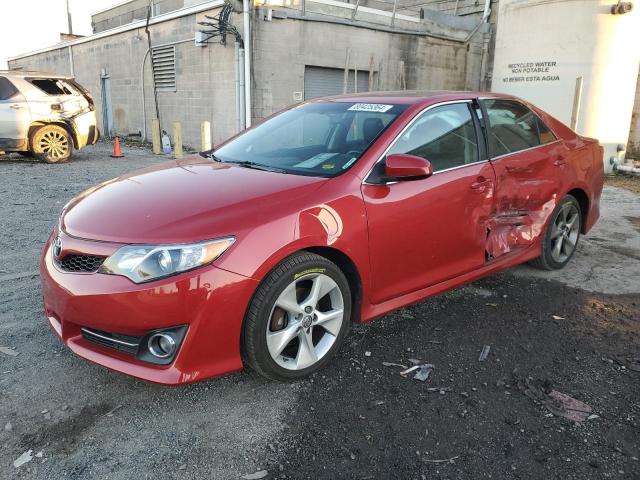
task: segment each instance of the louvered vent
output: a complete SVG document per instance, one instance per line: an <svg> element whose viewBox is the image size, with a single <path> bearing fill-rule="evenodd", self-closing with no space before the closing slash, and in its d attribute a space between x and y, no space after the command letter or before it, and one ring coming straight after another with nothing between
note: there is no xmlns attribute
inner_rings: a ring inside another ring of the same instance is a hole
<svg viewBox="0 0 640 480"><path fill-rule="evenodd" d="M176 91L175 53L175 46L167 46L165 47L157 47L152 49L152 57L154 72L154 79L157 90L172 91Z"/></svg>

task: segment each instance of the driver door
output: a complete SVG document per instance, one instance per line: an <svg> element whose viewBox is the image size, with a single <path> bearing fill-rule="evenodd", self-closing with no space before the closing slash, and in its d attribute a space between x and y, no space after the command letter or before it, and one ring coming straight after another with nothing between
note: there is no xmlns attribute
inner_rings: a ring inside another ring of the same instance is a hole
<svg viewBox="0 0 640 480"><path fill-rule="evenodd" d="M385 154L406 153L423 157L431 162L434 172L431 177L420 180L389 182L384 178L384 158L374 168L361 187L368 220L370 261L372 272L372 302L379 303L416 290L439 283L479 268L485 264L486 220L492 209L495 174L486 157L478 121L472 109L471 100L431 106L417 115L394 141Z"/></svg>

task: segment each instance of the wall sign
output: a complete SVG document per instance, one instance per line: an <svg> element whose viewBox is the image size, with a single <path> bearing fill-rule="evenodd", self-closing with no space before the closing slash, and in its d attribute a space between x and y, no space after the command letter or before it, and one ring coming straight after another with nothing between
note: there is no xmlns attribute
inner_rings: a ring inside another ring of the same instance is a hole
<svg viewBox="0 0 640 480"><path fill-rule="evenodd" d="M508 64L507 69L511 72L512 76L506 76L502 78L502 83L533 82L550 82L559 81L560 77L557 73L557 62L553 61L538 61L534 62L512 63Z"/></svg>

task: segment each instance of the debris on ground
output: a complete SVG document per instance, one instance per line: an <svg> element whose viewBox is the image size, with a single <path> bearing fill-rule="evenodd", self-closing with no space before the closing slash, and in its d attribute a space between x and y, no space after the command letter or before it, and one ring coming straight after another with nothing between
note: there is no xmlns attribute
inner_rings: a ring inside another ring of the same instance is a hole
<svg viewBox="0 0 640 480"><path fill-rule="evenodd" d="M415 365L407 369L400 372L400 375L405 376L412 372L416 372L413 378L420 381L424 382L428 379L431 372L435 368L433 364L422 364L420 365Z"/></svg>
<svg viewBox="0 0 640 480"><path fill-rule="evenodd" d="M371 357L371 352L369 351L365 351L364 355L367 357Z"/></svg>
<svg viewBox="0 0 640 480"><path fill-rule="evenodd" d="M636 357L630 356L626 357L624 356L618 355L614 357L615 362L623 368L640 374L640 356Z"/></svg>
<svg viewBox="0 0 640 480"><path fill-rule="evenodd" d="M443 463L454 463L454 459L455 460L459 458L459 456L455 456L447 459L422 459L423 462L428 463L442 464Z"/></svg>
<svg viewBox="0 0 640 480"><path fill-rule="evenodd" d="M433 393L437 392L443 395L447 392L451 391L453 389L450 387L430 387L426 389L428 393Z"/></svg>
<svg viewBox="0 0 640 480"><path fill-rule="evenodd" d="M268 475L268 471L266 470L261 470L254 473L243 475L241 478L245 480L258 480L264 478Z"/></svg>
<svg viewBox="0 0 640 480"><path fill-rule="evenodd" d="M123 405L118 405L102 416L107 417L112 417L115 411L116 411L121 408L122 408Z"/></svg>
<svg viewBox="0 0 640 480"><path fill-rule="evenodd" d="M386 362L382 362L382 365L386 367L399 367L405 369L409 368L405 365L399 364L400 363Z"/></svg>
<svg viewBox="0 0 640 480"><path fill-rule="evenodd" d="M0 353L2 353L9 356L13 356L14 357L18 355L18 352L8 347L0 346Z"/></svg>
<svg viewBox="0 0 640 480"><path fill-rule="evenodd" d="M479 361L485 361L490 351L490 345L484 345L482 350L479 356Z"/></svg>
<svg viewBox="0 0 640 480"><path fill-rule="evenodd" d="M491 307L498 307L498 304L496 303L487 303L484 305Z"/></svg>
<svg viewBox="0 0 640 480"><path fill-rule="evenodd" d="M44 454L44 452L43 451L39 451L35 456L37 458L43 458Z"/></svg>
<svg viewBox="0 0 640 480"><path fill-rule="evenodd" d="M11 423L12 422L7 422L4 427L4 430L8 432L12 431L13 427Z"/></svg>
<svg viewBox="0 0 640 480"><path fill-rule="evenodd" d="M588 419L592 411L592 407L587 404L556 390L552 389L551 383L547 380L543 382L534 382L530 377L523 380L517 380L516 385L521 392L536 402L541 404L553 414L576 422L582 422Z"/></svg>
<svg viewBox="0 0 640 480"><path fill-rule="evenodd" d="M565 317L563 317L556 315L552 315L552 318L555 320L565 320Z"/></svg>
<svg viewBox="0 0 640 480"><path fill-rule="evenodd" d="M29 462L33 459L32 451L31 449L26 451L16 459L13 463L13 464L15 468L19 468L23 465Z"/></svg>
<svg viewBox="0 0 640 480"><path fill-rule="evenodd" d="M385 404L385 401L381 400L370 400L368 404L368 409L372 409L378 406Z"/></svg>

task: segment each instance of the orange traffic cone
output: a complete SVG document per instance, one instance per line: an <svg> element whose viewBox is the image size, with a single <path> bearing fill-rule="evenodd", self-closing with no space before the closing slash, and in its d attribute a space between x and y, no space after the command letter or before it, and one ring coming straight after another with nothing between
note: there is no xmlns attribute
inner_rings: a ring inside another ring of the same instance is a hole
<svg viewBox="0 0 640 480"><path fill-rule="evenodd" d="M110 157L116 158L120 158L126 156L121 152L120 145L120 137L116 136L114 140L114 144L113 153Z"/></svg>

